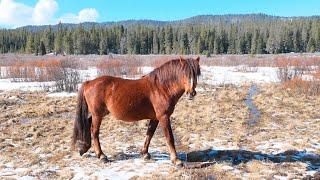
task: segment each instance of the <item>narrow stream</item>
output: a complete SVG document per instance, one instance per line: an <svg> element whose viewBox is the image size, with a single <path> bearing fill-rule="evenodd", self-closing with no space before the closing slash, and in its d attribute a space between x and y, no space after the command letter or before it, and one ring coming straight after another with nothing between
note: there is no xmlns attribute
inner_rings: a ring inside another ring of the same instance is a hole
<svg viewBox="0 0 320 180"><path fill-rule="evenodd" d="M260 118L260 112L255 105L253 101L253 96L259 93L259 90L256 84L252 84L250 88L249 89L248 94L245 101L246 106L249 108L249 120L247 122L248 125L251 126L255 125L259 120Z"/></svg>

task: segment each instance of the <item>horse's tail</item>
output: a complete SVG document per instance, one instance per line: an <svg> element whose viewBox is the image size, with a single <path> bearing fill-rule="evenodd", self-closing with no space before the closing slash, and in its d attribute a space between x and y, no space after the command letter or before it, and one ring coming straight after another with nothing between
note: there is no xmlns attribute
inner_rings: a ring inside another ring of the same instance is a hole
<svg viewBox="0 0 320 180"><path fill-rule="evenodd" d="M88 106L86 100L84 96L84 89L82 84L78 92L78 96L76 114L76 118L74 122L73 138L72 143L72 148L75 149L76 144L80 154L81 155L89 150L88 149L91 147L91 135L90 130L92 121L92 117L88 118Z"/></svg>

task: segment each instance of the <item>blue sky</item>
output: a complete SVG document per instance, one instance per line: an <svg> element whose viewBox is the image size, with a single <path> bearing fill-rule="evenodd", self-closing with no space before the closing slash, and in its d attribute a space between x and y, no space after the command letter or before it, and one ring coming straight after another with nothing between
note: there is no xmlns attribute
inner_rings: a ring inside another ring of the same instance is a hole
<svg viewBox="0 0 320 180"><path fill-rule="evenodd" d="M29 24L54 24L60 21L65 22L71 22L94 21L98 22L113 21L132 19L176 20L198 15L210 14L214 15L219 14L235 14L258 13L263 13L271 15L284 16L303 16L320 15L320 0L161 0L157 1L151 0L0 0L0 26L5 27L14 27Z"/></svg>

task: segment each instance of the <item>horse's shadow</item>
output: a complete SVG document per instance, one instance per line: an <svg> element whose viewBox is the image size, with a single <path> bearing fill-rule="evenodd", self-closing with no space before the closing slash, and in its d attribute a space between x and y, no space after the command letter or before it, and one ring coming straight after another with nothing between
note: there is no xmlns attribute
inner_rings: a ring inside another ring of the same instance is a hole
<svg viewBox="0 0 320 180"><path fill-rule="evenodd" d="M320 170L320 154L311 153L303 151L290 150L276 154L269 154L244 150L218 150L208 149L200 151L195 151L185 154L180 154L180 158L188 162L229 162L233 165L237 165L241 163L245 163L249 162L253 160L264 161L269 161L274 163L293 162L302 162L307 164L307 170Z"/></svg>
<svg viewBox="0 0 320 180"><path fill-rule="evenodd" d="M290 150L276 154L268 154L259 152L255 152L246 150L222 150L206 149L208 150L203 150L186 153L178 153L179 158L185 162L185 164L194 164L189 167L196 167L200 168L209 166L217 162L228 162L233 165L237 165L241 163L245 163L249 162L253 160L263 161L267 161L275 163L292 162L298 162L307 163L307 170L320 170L320 154L312 153L304 151ZM118 153L112 157L113 161L119 161L123 160L141 158L141 155L138 153ZM169 154L165 153L155 152L151 153L151 158L156 161L163 160L170 160Z"/></svg>

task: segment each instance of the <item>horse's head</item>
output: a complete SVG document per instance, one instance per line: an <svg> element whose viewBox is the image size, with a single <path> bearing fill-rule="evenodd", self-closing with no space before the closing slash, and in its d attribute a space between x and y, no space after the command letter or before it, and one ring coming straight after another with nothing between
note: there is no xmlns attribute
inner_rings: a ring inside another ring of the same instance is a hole
<svg viewBox="0 0 320 180"><path fill-rule="evenodd" d="M186 63L182 65L187 66L184 77L182 79L182 83L184 87L184 89L189 99L192 100L196 94L197 79L201 72L200 71L200 64L199 66L200 57L198 57L195 59L190 58L188 59L184 59L180 57L180 63Z"/></svg>
<svg viewBox="0 0 320 180"><path fill-rule="evenodd" d="M184 58L180 57L179 59L175 59L167 62L150 73L148 75L149 79L154 83L159 81L159 85L163 87L171 93L177 95L177 94L181 95L185 92L191 100L196 94L195 90L197 83L197 79L200 74L200 64L199 66L200 57L195 58L197 59L189 58L184 59Z"/></svg>

